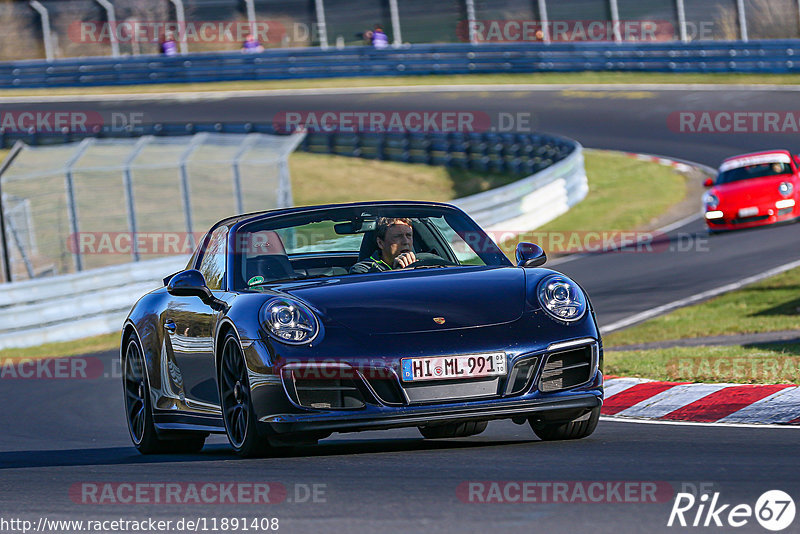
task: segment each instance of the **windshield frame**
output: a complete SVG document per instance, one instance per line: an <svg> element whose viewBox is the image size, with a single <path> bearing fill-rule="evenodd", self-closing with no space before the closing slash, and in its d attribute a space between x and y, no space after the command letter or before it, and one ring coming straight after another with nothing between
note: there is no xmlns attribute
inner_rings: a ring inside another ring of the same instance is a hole
<svg viewBox="0 0 800 534"><path fill-rule="evenodd" d="M321 207L310 210L272 215L268 214L240 221L231 227L228 251L227 287L237 292L250 291L250 288L235 280L236 274L241 267L243 255L236 250L236 244L240 242L244 234L256 231L268 231L326 221L343 222L362 220L363 215L374 217L386 216L415 218L444 217L453 230L463 238L465 235L476 236L475 242L468 243L482 261L489 267L510 267L514 265L481 227L460 209L445 204L385 203L370 204L339 205ZM352 251L331 251L316 251L311 254L352 254ZM465 264L453 266L452 268L473 267L476 265ZM305 278L305 280L328 278L322 275ZM291 258L304 253L287 254ZM259 284L260 288L270 284Z"/></svg>

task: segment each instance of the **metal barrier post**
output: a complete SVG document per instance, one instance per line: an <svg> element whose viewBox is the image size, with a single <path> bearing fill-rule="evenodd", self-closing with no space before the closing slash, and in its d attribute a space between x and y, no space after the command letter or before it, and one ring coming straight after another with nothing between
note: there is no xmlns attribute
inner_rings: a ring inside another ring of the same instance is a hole
<svg viewBox="0 0 800 534"><path fill-rule="evenodd" d="M185 56L188 52L188 44L186 38L186 29L185 14L183 0L170 0L175 7L176 15L176 21L180 32L178 38L180 46L180 53Z"/></svg>
<svg viewBox="0 0 800 534"><path fill-rule="evenodd" d="M241 185L240 166L240 160L249 149L258 141L260 134L248 134L248 135L234 156L232 165L233 175L234 198L236 206L237 214L244 213L243 200L243 194Z"/></svg>
<svg viewBox="0 0 800 534"><path fill-rule="evenodd" d="M248 21L249 31L255 36L257 35L255 23L255 15L254 0L245 0Z"/></svg>
<svg viewBox="0 0 800 534"><path fill-rule="evenodd" d="M48 10L37 0L30 0L29 5L40 14L45 52L47 61L51 61L54 59L51 29Z"/></svg>
<svg viewBox="0 0 800 534"><path fill-rule="evenodd" d="M399 13L398 9L397 0L389 0L390 13L391 17L392 29L394 37L393 46L398 47L402 45L401 29L399 17Z"/></svg>
<svg viewBox="0 0 800 534"><path fill-rule="evenodd" d="M620 25L618 4L617 0L609 0L609 4L611 16L614 39L615 43L620 43L622 40L620 30Z"/></svg>
<svg viewBox="0 0 800 534"><path fill-rule="evenodd" d="M22 149L25 143L18 139L0 166L0 243L2 247L3 264L5 276L5 282L12 282L12 274L10 264L10 255L8 247L5 220L5 209L2 200L2 175L6 172Z"/></svg>
<svg viewBox="0 0 800 534"><path fill-rule="evenodd" d="M189 158L196 149L204 142L209 134L201 133L195 135L189 145L182 154L179 160L180 178L181 192L183 201L185 216L186 228L192 248L196 246L193 230L192 212L187 164Z"/></svg>
<svg viewBox="0 0 800 534"><path fill-rule="evenodd" d="M747 21L744 3L744 0L737 0L738 17L740 28L740 37L743 42L748 42Z"/></svg>
<svg viewBox="0 0 800 534"><path fill-rule="evenodd" d="M137 236L138 228L136 217L134 197L132 182L131 166L140 153L153 138L153 136L143 136L137 141L128 157L125 159L123 173L123 183L125 190L126 205L128 213L128 225L132 241L132 257L135 262L140 261Z"/></svg>
<svg viewBox="0 0 800 534"><path fill-rule="evenodd" d="M540 19L542 27L542 33L543 43L550 44L549 20L547 11L546 0L538 0L538 4Z"/></svg>
<svg viewBox="0 0 800 534"><path fill-rule="evenodd" d="M679 33L681 41L685 43L688 42L688 37L687 33L686 20L684 0L676 0L676 5L679 28Z"/></svg>
<svg viewBox="0 0 800 534"><path fill-rule="evenodd" d="M72 255L76 270L81 272L83 268L80 250L79 222L74 189L73 174L73 167L86 151L94 142L96 138L85 138L78 146L75 153L70 157L65 166L65 182L68 213L70 228L72 233L71 237L73 249Z"/></svg>
<svg viewBox="0 0 800 534"><path fill-rule="evenodd" d="M324 0L315 0L315 9L321 49L325 50L329 48L327 33L326 20L325 15Z"/></svg>
<svg viewBox="0 0 800 534"><path fill-rule="evenodd" d="M477 35L475 30L475 26L476 18L475 11L474 0L465 0L465 4L467 16L468 28L469 41L473 44L478 44Z"/></svg>
<svg viewBox="0 0 800 534"><path fill-rule="evenodd" d="M113 57L119 57L120 53L118 37L118 28L116 22L115 10L113 4L108 0L96 0L106 11L108 23L110 27L110 35L112 54Z"/></svg>

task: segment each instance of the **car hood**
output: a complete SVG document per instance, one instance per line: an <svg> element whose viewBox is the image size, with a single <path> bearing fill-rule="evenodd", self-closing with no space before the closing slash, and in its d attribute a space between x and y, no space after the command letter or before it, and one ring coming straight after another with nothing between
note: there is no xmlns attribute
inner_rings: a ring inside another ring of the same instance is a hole
<svg viewBox="0 0 800 534"><path fill-rule="evenodd" d="M523 313L526 297L525 273L522 268L509 267L483 268L433 269L404 272L358 275L327 280L323 283L282 287L280 291L298 297L316 309L327 319L362 334L387 334L459 329L508 323L517 320Z"/></svg>
<svg viewBox="0 0 800 534"><path fill-rule="evenodd" d="M789 181L793 181L793 176L790 174L783 175L749 179L715 186L714 190L721 202L743 203L752 202L767 201L781 198L778 189L781 182Z"/></svg>

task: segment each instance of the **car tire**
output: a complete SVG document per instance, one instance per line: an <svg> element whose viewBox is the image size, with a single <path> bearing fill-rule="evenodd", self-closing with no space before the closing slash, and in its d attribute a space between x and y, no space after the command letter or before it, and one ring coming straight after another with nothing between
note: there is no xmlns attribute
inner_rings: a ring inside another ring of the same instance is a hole
<svg viewBox="0 0 800 534"><path fill-rule="evenodd" d="M593 433L598 423L601 408L599 406L591 410L586 418L586 414L570 422L562 423L545 423L529 417L529 423L535 434L544 441L564 440L579 439L587 437Z"/></svg>
<svg viewBox="0 0 800 534"><path fill-rule="evenodd" d="M250 392L249 380L242 351L238 339L233 332L228 332L223 341L223 348L218 371L218 378L221 407L227 437L236 454L247 458L265 456L271 449L268 439L259 435Z"/></svg>
<svg viewBox="0 0 800 534"><path fill-rule="evenodd" d="M199 452L205 444L206 435L194 435L187 437L176 434L165 436L159 435L153 420L151 398L149 384L146 374L146 368L142 349L136 337L132 336L128 341L124 358L122 363L126 413L129 431L133 444L141 454L182 454Z"/></svg>
<svg viewBox="0 0 800 534"><path fill-rule="evenodd" d="M471 436L482 433L487 427L487 421L468 421L459 423L448 423L436 425L417 427L424 438L429 439L454 438Z"/></svg>

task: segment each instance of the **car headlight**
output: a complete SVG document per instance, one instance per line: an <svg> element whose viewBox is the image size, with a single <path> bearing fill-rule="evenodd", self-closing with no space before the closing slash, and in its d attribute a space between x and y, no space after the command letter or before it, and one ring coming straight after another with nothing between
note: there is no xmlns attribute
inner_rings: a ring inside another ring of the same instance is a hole
<svg viewBox="0 0 800 534"><path fill-rule="evenodd" d="M586 311L587 307L586 297L578 285L564 275L555 274L544 277L539 283L537 289L538 299L544 310L556 320L568 322L573 322L582 318Z"/></svg>
<svg viewBox="0 0 800 534"><path fill-rule="evenodd" d="M285 298L273 298L262 307L262 323L270 335L281 342L289 344L305 344L311 342L318 335L320 328L319 321L313 312L305 305L296 300Z"/></svg>
<svg viewBox="0 0 800 534"><path fill-rule="evenodd" d="M719 198L714 193L708 192L703 195L703 203L707 209L715 210L719 205Z"/></svg>
<svg viewBox="0 0 800 534"><path fill-rule="evenodd" d="M788 197L792 195L793 191L793 187L792 183L788 182L781 182L779 185L779 193L784 197Z"/></svg>

